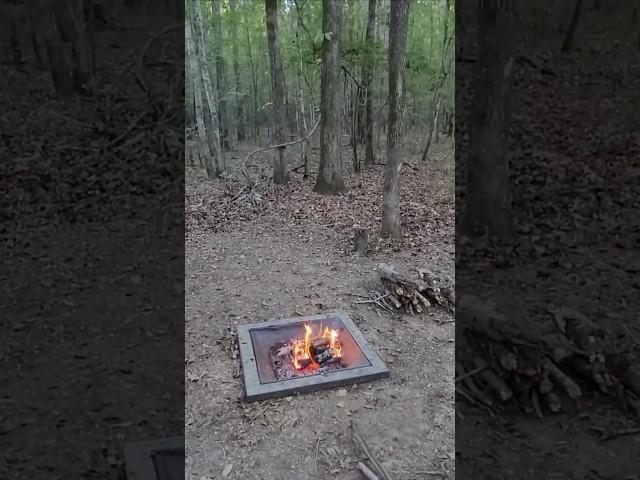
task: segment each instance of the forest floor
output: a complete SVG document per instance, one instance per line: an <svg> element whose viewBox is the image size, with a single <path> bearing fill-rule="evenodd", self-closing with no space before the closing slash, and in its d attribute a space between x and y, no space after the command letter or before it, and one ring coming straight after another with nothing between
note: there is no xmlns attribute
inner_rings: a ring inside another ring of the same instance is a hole
<svg viewBox="0 0 640 480"><path fill-rule="evenodd" d="M453 153L449 141L436 146L431 164L426 168L413 158L402 181L404 241L395 244L374 240L368 258L350 253L350 237L356 224L379 231L383 166L375 166L361 174L348 177L346 194L330 197L314 194L312 181L295 174L288 189L274 188L250 191L237 179L211 183L200 172L188 171L186 186L186 412L187 478L220 478L224 470L229 478L295 480L306 478L347 480L362 478L357 470L358 455L347 426L352 419L376 455L398 479L454 478L454 323L438 324L452 318L438 309L418 316L394 316L354 302L353 294L367 294L369 283L376 282L375 263L384 262L411 268L424 265L453 279L454 255ZM248 404L241 400L243 389L240 362L234 347L237 324L321 313L340 309L348 313L391 370L390 379ZM241 158L248 149L232 152L230 157Z"/></svg>
<svg viewBox="0 0 640 480"><path fill-rule="evenodd" d="M521 324L542 334L558 331L552 311L561 306L579 311L610 336L624 342L630 353L640 360L640 326L638 322L639 220L637 207L640 143L638 132L638 103L640 96L637 80L640 70L636 47L637 29L630 24L623 11L611 12L587 12L573 53L559 54L563 35L548 18L539 22L547 32L529 33L529 38L546 39L518 52L513 110L513 176L519 180L513 196L519 238L509 245L486 242L475 250L458 248L461 268L456 269L457 285L481 297L490 298L515 329ZM492 418L483 410L459 400L456 411L462 415L456 429L457 473L465 478L520 479L553 478L586 479L637 479L640 462L640 436L630 435L603 440L602 433L637 427L637 418L622 412L613 400L589 389L580 407L563 402L563 411L540 418L522 413L517 405ZM459 62L456 67L459 78L469 78L471 63ZM463 102L457 102L457 120L462 127L466 120ZM465 130L457 126L459 139Z"/></svg>

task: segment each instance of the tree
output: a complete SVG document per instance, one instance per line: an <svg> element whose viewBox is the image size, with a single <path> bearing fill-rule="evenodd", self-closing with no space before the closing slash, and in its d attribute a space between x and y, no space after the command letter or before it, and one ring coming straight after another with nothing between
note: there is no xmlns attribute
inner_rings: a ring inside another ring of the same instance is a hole
<svg viewBox="0 0 640 480"><path fill-rule="evenodd" d="M365 92L365 120L364 124L365 132L365 165L370 165L374 163L373 140L373 93L371 90L373 79L374 58L371 54L373 50L376 36L376 0L369 0L368 7L368 16L365 40L368 54L363 67L363 78L362 82Z"/></svg>
<svg viewBox="0 0 640 480"><path fill-rule="evenodd" d="M187 47L190 51L191 67L194 83L193 87L195 101L196 117L201 142L206 135L209 151L205 158L201 158L205 165L209 178L221 177L224 172L224 160L220 146L220 140L218 120L215 98L214 94L215 90L211 77L208 64L200 0L190 0L191 6L189 13L190 22L186 26ZM204 132L204 114L208 115L210 128L208 135ZM207 108L202 108L202 91L205 95ZM198 118L198 108L204 113L200 113L201 118Z"/></svg>
<svg viewBox="0 0 640 480"><path fill-rule="evenodd" d="M437 128L438 120L442 99L441 90L448 75L448 70L446 66L446 60L448 56L449 49L452 39L448 34L448 20L450 9L450 0L445 0L444 31L442 47L442 52L440 73L434 91L432 102L432 114L428 129L427 142L422 157L421 161L426 162L434 133L436 133L436 143L437 141Z"/></svg>
<svg viewBox="0 0 640 480"><path fill-rule="evenodd" d="M397 238L401 237L400 222L400 175L402 167L402 153L400 143L402 131L402 122L404 95L404 74L406 59L406 50L409 6L411 0L395 0L391 2L389 37L389 57L388 61L389 81L389 103L387 141L387 160L384 177L382 227L382 235Z"/></svg>
<svg viewBox="0 0 640 480"><path fill-rule="evenodd" d="M344 190L344 184L342 176L342 164L340 144L341 126L341 101L338 93L340 60L340 37L342 6L342 0L323 0L322 25L323 40L322 55L321 89L320 110L320 159L319 172L315 186L315 191L324 194L335 194Z"/></svg>
<svg viewBox="0 0 640 480"><path fill-rule="evenodd" d="M572 49L574 40L582 10L582 0L577 0L574 8L570 24L562 46L562 52L568 52Z"/></svg>
<svg viewBox="0 0 640 480"><path fill-rule="evenodd" d="M221 145L227 150L231 148L227 114L226 83L223 43L221 15L220 8L220 0L211 0L211 4L214 44L214 51L217 86L217 95L219 104L218 113L218 123L220 127Z"/></svg>
<svg viewBox="0 0 640 480"><path fill-rule="evenodd" d="M286 121L285 115L286 111L285 99L284 78L283 70L278 42L278 0L265 0L268 47L269 54L272 85L273 107L274 141L279 145L284 143L284 132ZM274 160L273 167L273 179L276 184L286 184L289 180L289 174L284 153L285 153L285 147L279 147L277 150L277 156Z"/></svg>
<svg viewBox="0 0 640 480"><path fill-rule="evenodd" d="M476 236L485 234L503 236L509 236L512 232L510 177L508 150L509 102L511 86L513 59L512 46L514 42L511 29L512 0L481 0L479 4L478 21L478 40L479 50L475 68L474 96L472 101L471 126L469 137L469 148L465 230L468 235Z"/></svg>
<svg viewBox="0 0 640 480"><path fill-rule="evenodd" d="M236 117L237 126L236 133L238 141L244 141L245 137L244 116L243 104L241 94L242 87L241 86L239 56L239 47L238 30L237 25L240 18L237 16L238 0L230 0L230 8L234 15L232 23L231 34L231 38L233 57L233 66L235 81L235 88L234 103L236 107Z"/></svg>
<svg viewBox="0 0 640 480"><path fill-rule="evenodd" d="M39 5L43 21L42 26L42 33L45 37L46 52L55 90L61 94L69 94L81 91L92 82L95 70L94 59L94 45L89 23L85 20L89 16L85 14L89 4L83 0L72 0L65 2L51 2L40 0Z"/></svg>

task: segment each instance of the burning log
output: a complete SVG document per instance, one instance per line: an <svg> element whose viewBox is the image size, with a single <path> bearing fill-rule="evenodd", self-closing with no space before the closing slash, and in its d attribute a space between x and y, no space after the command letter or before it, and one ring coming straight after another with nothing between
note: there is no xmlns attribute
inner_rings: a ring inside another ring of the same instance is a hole
<svg viewBox="0 0 640 480"><path fill-rule="evenodd" d="M327 348L316 356L314 358L315 362L321 365L333 358L335 355L336 357L336 352L332 349L331 348Z"/></svg>
<svg viewBox="0 0 640 480"><path fill-rule="evenodd" d="M312 340L310 346L310 351L312 356L315 357L320 354L326 351L330 346L330 339L326 337L319 337Z"/></svg>

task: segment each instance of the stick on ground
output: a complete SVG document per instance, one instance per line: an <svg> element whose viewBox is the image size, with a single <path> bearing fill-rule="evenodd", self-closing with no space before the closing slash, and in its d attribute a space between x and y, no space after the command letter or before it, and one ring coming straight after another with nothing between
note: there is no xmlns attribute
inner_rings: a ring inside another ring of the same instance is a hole
<svg viewBox="0 0 640 480"><path fill-rule="evenodd" d="M368 480L379 480L379 477L369 469L366 465L361 462L358 462L358 469L363 473L364 477Z"/></svg>
<svg viewBox="0 0 640 480"><path fill-rule="evenodd" d="M363 452L369 459L380 475L383 480L392 480L392 478L386 470L383 465L376 460L363 438L359 433L356 427L353 422L350 422L351 432L352 430L352 435L355 441L360 447Z"/></svg>

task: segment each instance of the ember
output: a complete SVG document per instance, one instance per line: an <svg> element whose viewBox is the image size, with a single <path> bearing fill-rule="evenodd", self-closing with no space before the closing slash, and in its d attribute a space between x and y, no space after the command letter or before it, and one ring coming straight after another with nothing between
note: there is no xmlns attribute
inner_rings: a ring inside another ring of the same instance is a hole
<svg viewBox="0 0 640 480"><path fill-rule="evenodd" d="M342 368L342 348L339 337L339 330L326 327L315 335L310 325L304 324L304 336L300 338L295 338L285 343L280 343L271 347L270 352L275 374L278 379L287 379L302 376L312 375Z"/></svg>

